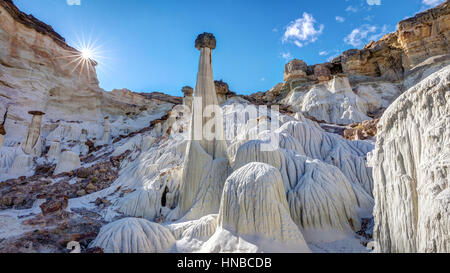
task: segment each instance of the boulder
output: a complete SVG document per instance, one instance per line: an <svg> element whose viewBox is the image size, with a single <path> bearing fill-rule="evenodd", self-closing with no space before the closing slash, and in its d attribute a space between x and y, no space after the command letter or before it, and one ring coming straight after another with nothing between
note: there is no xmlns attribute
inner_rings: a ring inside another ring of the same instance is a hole
<svg viewBox="0 0 450 273"><path fill-rule="evenodd" d="M43 215L47 215L59 212L59 213L66 209L68 207L68 203L69 199L66 195L62 197L58 197L48 201L40 205Z"/></svg>

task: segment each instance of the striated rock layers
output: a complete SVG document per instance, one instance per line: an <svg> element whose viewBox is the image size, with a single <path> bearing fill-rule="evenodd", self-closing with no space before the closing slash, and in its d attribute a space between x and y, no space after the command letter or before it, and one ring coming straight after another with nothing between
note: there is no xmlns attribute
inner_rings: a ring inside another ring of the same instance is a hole
<svg viewBox="0 0 450 273"><path fill-rule="evenodd" d="M378 252L450 252L450 94L450 68L446 67L427 78L404 94L390 106L380 121L378 137L375 150L371 159L371 163L374 168L375 222L374 236L376 241L376 247Z"/></svg>
<svg viewBox="0 0 450 273"><path fill-rule="evenodd" d="M31 120L27 113L31 110L37 110L47 113L43 118L43 124L55 124L58 120L73 121L83 121L87 123L100 124L105 116L115 117L132 113L139 114L143 105L151 106L153 98L149 98L123 90L116 90L112 92L106 92L99 88L95 70L96 62L92 60L83 60L79 51L66 44L64 39L49 26L30 15L26 15L17 9L11 0L0 2L0 59L0 107L5 108L10 105L7 119L4 125L7 132L6 139L21 141ZM168 95L160 96L159 105L165 98L169 102ZM90 137L102 138L90 130ZM173 99L172 102L182 102Z"/></svg>
<svg viewBox="0 0 450 273"><path fill-rule="evenodd" d="M106 92L99 87L95 68L97 64L94 60L83 59L80 52L66 44L65 40L49 26L33 17L18 10L11 0L0 1L0 108L3 116L3 109L8 108L8 114L2 122L0 133L0 140L3 144L0 151L0 175L17 175L26 173L16 168L26 165L29 170L37 164L30 157L40 157L42 152L52 147L49 159L55 161L60 149L70 151L76 154L87 155L89 148L85 144L91 142L98 146L111 143L115 138L139 131L149 126L151 121L161 117L176 104L182 103L180 98L155 93L144 95L137 94L124 89ZM109 117L110 121L103 123L105 115Z"/></svg>
<svg viewBox="0 0 450 273"><path fill-rule="evenodd" d="M214 36L208 33L200 34L195 42L196 48L200 50L200 54L199 69L197 79L197 84L194 93L194 104L192 112L192 117L190 129L190 139L187 147L183 172L179 203L179 215L186 220L196 219L209 214L217 213L220 203L220 198L225 180L228 175L228 161L226 151L226 143L224 134L222 113L218 105L218 100L213 79L212 66L212 50L216 47L216 42ZM201 103L201 105L195 105L195 99ZM205 130L210 134L204 134ZM215 106L215 110L210 108Z"/></svg>
<svg viewBox="0 0 450 273"><path fill-rule="evenodd" d="M436 7L425 12L420 13L413 17L402 21L398 25L398 29L397 33L399 42L402 48L405 53L403 59L403 66L408 69L413 67L429 58L429 57L449 54L450 26L450 2L446 0L446 2Z"/></svg>

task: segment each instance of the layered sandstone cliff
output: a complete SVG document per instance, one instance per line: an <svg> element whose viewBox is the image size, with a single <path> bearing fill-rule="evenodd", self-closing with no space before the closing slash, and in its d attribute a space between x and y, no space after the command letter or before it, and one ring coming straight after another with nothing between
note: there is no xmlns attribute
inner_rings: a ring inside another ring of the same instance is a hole
<svg viewBox="0 0 450 273"><path fill-rule="evenodd" d="M291 61L285 66L284 75L284 83L279 84L267 92L254 94L250 96L254 100L272 104L278 103L293 107L295 111L300 111L307 116L326 123L343 124L347 125L355 122L359 123L370 119L386 109L400 94L429 75L450 63L450 48L448 41L450 34L450 3L447 1L439 6L402 21L398 24L397 31L386 35L378 41L372 41L362 49L352 49L344 52L338 57L327 63L308 66L304 61L296 59Z"/></svg>
<svg viewBox="0 0 450 273"><path fill-rule="evenodd" d="M151 121L164 115L173 105L181 103L181 99L161 94L152 93L144 96L125 90L116 90L107 93L99 87L95 68L97 63L90 59L83 59L80 52L67 44L64 39L49 26L30 15L26 15L15 7L12 1L0 1L0 113L2 117L8 108L8 113L2 121L2 142L4 142L0 160L0 175L8 174L13 168L14 163L23 167L24 159L36 145L40 146L32 156L39 157L46 148L59 143L62 150L69 150L80 156L85 154L87 147L85 143L88 139L98 145L103 145L105 132L113 138L135 132L149 126ZM35 130L39 130L38 137L27 144L27 131L34 116L27 113L31 111L45 113ZM16 149L21 144L25 156L20 149ZM19 162L13 162L19 157L23 158ZM31 162L28 158L25 165ZM26 166L25 170L33 167ZM52 155L55 159L59 155Z"/></svg>

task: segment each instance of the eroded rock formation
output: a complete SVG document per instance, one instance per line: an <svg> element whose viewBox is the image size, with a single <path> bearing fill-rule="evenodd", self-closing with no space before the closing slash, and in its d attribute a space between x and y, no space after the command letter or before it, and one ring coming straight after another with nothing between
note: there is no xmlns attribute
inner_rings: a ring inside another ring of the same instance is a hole
<svg viewBox="0 0 450 273"><path fill-rule="evenodd" d="M347 50L330 62L309 66L301 60L294 59L285 66L283 83L264 93L257 93L249 96L257 101L275 102L295 107L299 111L318 120L328 123L348 125L355 122L360 123L370 119L373 114L385 109L402 93L431 73L436 71L450 63L448 42L450 34L450 3L447 1L439 6L402 21L398 24L397 31L386 35L378 41L371 41L362 49L355 49ZM345 93L343 88L333 88L331 82L337 78L342 79L348 78L348 82Z"/></svg>
<svg viewBox="0 0 450 273"><path fill-rule="evenodd" d="M91 72L67 64L67 60L80 54L44 23L17 10L10 0L0 1L0 56L0 107L12 106L0 129L0 144L5 139L0 155L0 251L38 252L47 251L64 252L67 242L77 246L77 252L279 252L364 251L372 236L373 188L376 201L375 249L380 252L448 252L448 169L449 163L448 112L449 68L448 49L448 3L400 23L398 31L366 46L360 50L350 50L328 63L309 66L301 60L294 60L285 66L285 81L268 91L248 96L236 96L223 81L214 81L212 75L212 51L216 46L214 35L206 33L198 36L195 45L201 51L196 89L183 87L184 99L159 93L136 93L123 89L105 92L98 87L93 60ZM272 106L280 104L280 113L260 113L251 119L241 115L244 107L251 104ZM26 114L31 109L39 109L45 112L40 125L27 132L31 117ZM380 134L372 161L375 177L365 158L372 151L374 134ZM271 131L259 130L278 117L282 126ZM219 106L224 113L202 116L209 106ZM185 116L174 106L182 103L194 110ZM213 127L213 138L206 138L201 129L209 126ZM380 121L380 132L376 128L377 118L394 102ZM274 139L272 150L266 151L260 147ZM334 127L351 141L331 132ZM201 98L202 105L191 106L195 98ZM408 92L395 101L404 91L411 88ZM42 153L35 148L40 142Z"/></svg>
<svg viewBox="0 0 450 273"><path fill-rule="evenodd" d="M182 91L184 95L183 101L183 105L185 105L191 111L192 111L193 95L194 91L192 87L188 86L186 86L182 88Z"/></svg>
<svg viewBox="0 0 450 273"><path fill-rule="evenodd" d="M430 76L414 87L409 90L390 106L381 119L376 147L371 160L371 164L374 168L375 224L374 236L377 244L376 249L380 252L446 252L450 252L450 119L450 69L447 67Z"/></svg>
<svg viewBox="0 0 450 273"><path fill-rule="evenodd" d="M281 149L273 151L263 152L261 148L262 141L251 141L241 146L236 156L235 168L239 168L251 162L260 162L268 164L278 169L281 175L288 202L291 215L296 224L306 230L334 230L347 233L360 230L360 217L357 212L358 207L370 214L373 203L372 199L359 183L350 183L341 171L335 167L318 161L315 162L305 156L300 155L290 150Z"/></svg>
<svg viewBox="0 0 450 273"><path fill-rule="evenodd" d="M67 173L75 170L79 168L81 168L81 164L80 159L78 155L70 151L66 151L60 154L59 158L58 163L54 172L56 174Z"/></svg>
<svg viewBox="0 0 450 273"><path fill-rule="evenodd" d="M143 219L133 218L126 218L112 223L103 227L100 232L97 238L92 242L92 246L101 248L106 253L162 253L169 252L175 243L175 239L170 231L166 228L160 225Z"/></svg>
<svg viewBox="0 0 450 273"><path fill-rule="evenodd" d="M212 106L218 108L218 101L212 74L212 51L216 45L215 37L211 34L205 33L200 35L195 42L196 48L200 50L200 54L199 69L197 79L197 84L194 93L194 98L198 99L203 104L199 105L194 105L191 117L190 138L187 148L185 161L183 169L183 178L180 193L179 212L181 217L190 220L209 214L218 213L220 198L224 182L228 174L228 161L226 151L226 144L223 127L223 119L221 113L213 112L213 116L211 120L204 116L206 110ZM207 126L208 121L213 123L211 128L207 128L212 135L211 137L204 134L203 128Z"/></svg>
<svg viewBox="0 0 450 273"><path fill-rule="evenodd" d="M259 252L263 251L272 252L310 252L300 230L290 217L288 205L286 199L281 176L278 170L266 164L258 163L251 163L237 170L228 177L224 188L217 225L217 231L205 245L202 250L208 252Z"/></svg>
<svg viewBox="0 0 450 273"><path fill-rule="evenodd" d="M41 151L41 128L42 118L45 113L38 111L30 111L29 114L32 115L32 119L31 123L28 128L25 136L22 143L22 149L25 154L30 155L36 156L40 155Z"/></svg>

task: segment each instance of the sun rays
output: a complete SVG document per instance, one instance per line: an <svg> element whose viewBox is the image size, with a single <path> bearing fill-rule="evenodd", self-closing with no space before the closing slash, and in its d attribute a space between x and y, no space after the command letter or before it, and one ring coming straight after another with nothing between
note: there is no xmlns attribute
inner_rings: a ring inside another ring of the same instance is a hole
<svg viewBox="0 0 450 273"><path fill-rule="evenodd" d="M96 67L100 64L105 69L105 63L108 58L105 56L105 52L103 48L102 44L100 44L98 39L93 40L91 34L88 39L83 35L80 37L76 35L76 39L73 43L73 48L66 50L63 56L58 57L64 59L63 68L70 68L70 74L77 73L80 78L86 74L88 81L96 77Z"/></svg>

